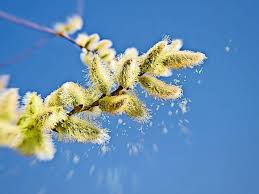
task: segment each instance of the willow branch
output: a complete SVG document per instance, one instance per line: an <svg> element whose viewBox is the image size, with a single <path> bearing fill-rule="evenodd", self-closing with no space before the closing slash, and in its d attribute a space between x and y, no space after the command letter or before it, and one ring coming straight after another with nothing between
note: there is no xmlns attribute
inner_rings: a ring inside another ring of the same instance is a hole
<svg viewBox="0 0 259 194"><path fill-rule="evenodd" d="M44 26L38 24L28 20L21 18L19 18L15 16L5 12L1 11L0 12L0 18L1 18L12 23L29 28L37 31L45 33L58 37L62 38L66 40L79 47L80 48L82 48L82 46L76 43L76 41L67 35L66 34L57 32L51 28Z"/></svg>
<svg viewBox="0 0 259 194"><path fill-rule="evenodd" d="M71 116L77 113L78 113L89 110L94 107L99 105L99 101L107 95L102 95L101 97L90 105L85 107L84 108L82 104L81 104L73 108L73 110L71 110L68 114L68 116ZM115 96L119 94L124 88L121 86L120 86L109 95L111 96Z"/></svg>

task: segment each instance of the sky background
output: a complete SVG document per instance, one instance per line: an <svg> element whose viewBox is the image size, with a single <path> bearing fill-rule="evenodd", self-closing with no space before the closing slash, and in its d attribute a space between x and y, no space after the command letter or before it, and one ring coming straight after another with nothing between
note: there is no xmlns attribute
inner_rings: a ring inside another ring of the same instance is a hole
<svg viewBox="0 0 259 194"><path fill-rule="evenodd" d="M205 52L208 58L203 66L193 69L176 72L172 76L163 80L173 83L174 79L180 79L185 93L184 99L174 102L162 102L141 96L153 113L152 121L142 126L123 116L102 119L103 126L110 129L112 138L108 147L109 151L105 154L100 147L87 144L55 142L57 150L55 158L49 162L43 162L21 156L16 151L0 148L0 182L1 194L89 194L217 194L259 194L259 108L259 81L258 46L259 40L258 13L259 3L255 0L161 0L157 1L153 0L87 0L84 7L85 31L90 34L97 32L103 38L111 39L118 54L130 47L136 47L142 53L168 34L172 39L181 38L184 42L184 49ZM0 74L11 74L10 87L18 87L22 96L27 91L36 91L44 97L66 81L74 81L85 85L86 69L80 62L79 49L62 39L53 38L43 47L35 50L28 58L13 64L0 66ZM75 0L22 0L2 1L0 3L0 9L38 23L50 26L74 13L77 8ZM46 35L0 20L0 64L4 63ZM179 107L183 100L188 100L188 112L184 114Z"/></svg>

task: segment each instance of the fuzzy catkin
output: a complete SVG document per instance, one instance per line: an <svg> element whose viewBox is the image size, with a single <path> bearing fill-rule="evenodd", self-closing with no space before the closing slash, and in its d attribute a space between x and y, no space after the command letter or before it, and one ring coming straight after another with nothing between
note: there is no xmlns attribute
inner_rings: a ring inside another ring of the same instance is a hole
<svg viewBox="0 0 259 194"><path fill-rule="evenodd" d="M62 123L56 128L58 132L59 139L65 139L79 142L86 143L88 142L102 144L108 141L109 137L105 129L101 129L97 127L92 123L89 121L79 118L75 116L70 116L66 121Z"/></svg>
<svg viewBox="0 0 259 194"><path fill-rule="evenodd" d="M48 160L53 158L55 151L54 147L52 143L51 136L47 134L47 130L53 128L62 121L66 120L67 115L62 107L45 107L42 98L35 93L28 93L25 98L24 102L25 104L24 110L21 115L16 125L21 129L22 142L16 147L20 152L25 155L36 155L40 159Z"/></svg>
<svg viewBox="0 0 259 194"><path fill-rule="evenodd" d="M86 54L82 54L81 57L82 61L86 64L88 65L89 72L89 76L92 82L96 87L96 88L104 94L108 95L112 87L113 82L110 74L106 67L103 65L101 60L99 56L98 55L90 56Z"/></svg>
<svg viewBox="0 0 259 194"><path fill-rule="evenodd" d="M207 57L202 53L198 52L186 51L178 51L170 53L169 54L162 57L159 62L163 65L170 68L175 69L187 68L187 67L191 68L196 65L202 64L205 58Z"/></svg>
<svg viewBox="0 0 259 194"><path fill-rule="evenodd" d="M141 73L152 72L152 71L155 67L157 64L155 62L166 47L168 43L168 41L166 40L164 40L157 43L150 49L149 50L144 56L140 65Z"/></svg>
<svg viewBox="0 0 259 194"><path fill-rule="evenodd" d="M129 96L127 95L121 94L123 95L115 96L107 96L103 98L99 101L99 108L103 111L114 114L124 112L127 107L128 103Z"/></svg>
<svg viewBox="0 0 259 194"><path fill-rule="evenodd" d="M128 98L128 102L126 107L125 112L128 116L140 122L144 122L148 120L150 117L148 109L146 107L143 102L141 102L135 94L127 92Z"/></svg>
<svg viewBox="0 0 259 194"><path fill-rule="evenodd" d="M162 81L157 79L157 78L150 76L141 76L139 79L141 85L150 95L163 99L176 99L182 96L182 89L179 87L174 85L170 85L165 83Z"/></svg>
<svg viewBox="0 0 259 194"><path fill-rule="evenodd" d="M127 49L125 53L118 62L118 67L117 78L118 84L124 88L128 88L133 86L133 85L137 80L140 70L139 65L137 61L138 53L136 49L134 48L130 48L132 49Z"/></svg>
<svg viewBox="0 0 259 194"><path fill-rule="evenodd" d="M78 15L74 15L74 16L68 18L66 22L64 23L59 23L55 24L54 29L56 32L70 35L71 34L75 33L76 31L81 30L83 26L83 22L82 18Z"/></svg>

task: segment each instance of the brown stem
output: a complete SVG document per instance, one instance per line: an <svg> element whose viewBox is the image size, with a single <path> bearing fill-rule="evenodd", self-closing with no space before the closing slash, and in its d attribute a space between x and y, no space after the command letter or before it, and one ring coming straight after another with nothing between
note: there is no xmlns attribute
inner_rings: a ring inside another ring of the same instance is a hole
<svg viewBox="0 0 259 194"><path fill-rule="evenodd" d="M4 19L12 23L14 23L18 25L22 26L35 30L49 34L54 35L52 36L57 36L67 40L68 41L77 46L81 48L82 48L82 46L76 43L76 41L67 35L66 34L57 32L51 28L44 26L38 24L22 18L19 18L15 16L5 12L1 11L0 12L0 18Z"/></svg>

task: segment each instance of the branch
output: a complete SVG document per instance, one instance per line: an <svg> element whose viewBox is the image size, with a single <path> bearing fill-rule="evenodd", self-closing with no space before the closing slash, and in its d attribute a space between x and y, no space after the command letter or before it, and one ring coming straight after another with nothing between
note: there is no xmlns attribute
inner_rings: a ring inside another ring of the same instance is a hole
<svg viewBox="0 0 259 194"><path fill-rule="evenodd" d="M83 108L83 105L81 104L73 108L73 110L71 110L68 114L68 116L71 116L77 113L89 110L94 107L99 105L99 101L107 95L102 95L99 99L94 102L89 106ZM109 95L111 96L115 96L119 94L119 92L123 90L124 88L121 86L120 86Z"/></svg>
<svg viewBox="0 0 259 194"><path fill-rule="evenodd" d="M22 18L19 18L15 16L5 12L1 11L0 12L0 18L1 18L12 23L29 28L37 31L45 33L58 37L65 39L75 45L79 47L80 48L82 48L82 46L76 43L76 41L67 35L66 34L57 32L51 28L44 26L38 24Z"/></svg>

